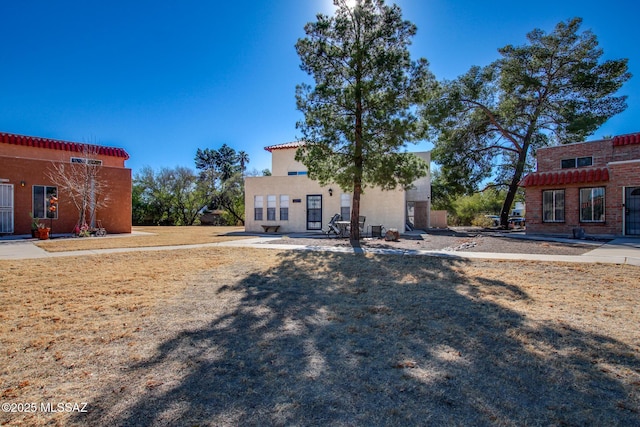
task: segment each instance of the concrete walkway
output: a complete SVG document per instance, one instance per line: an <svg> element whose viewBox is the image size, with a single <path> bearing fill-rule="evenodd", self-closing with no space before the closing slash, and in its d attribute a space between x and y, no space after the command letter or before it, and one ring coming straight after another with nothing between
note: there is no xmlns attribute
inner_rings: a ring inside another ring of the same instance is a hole
<svg viewBox="0 0 640 427"><path fill-rule="evenodd" d="M366 248L359 248L324 246L307 246L291 244L277 244L269 242L282 238L281 236L269 237L264 236L247 239L217 243L187 245L132 248L102 249L61 252L48 252L38 247L30 240L0 240L0 260L35 259L93 255L133 252L178 250L214 247L249 247L267 249L300 250L351 253L368 253L392 255L413 255L442 257L454 259L481 259L556 262L589 263L626 264L640 266L640 238L619 238L595 247L595 249L580 256L567 256L559 255L463 252Z"/></svg>

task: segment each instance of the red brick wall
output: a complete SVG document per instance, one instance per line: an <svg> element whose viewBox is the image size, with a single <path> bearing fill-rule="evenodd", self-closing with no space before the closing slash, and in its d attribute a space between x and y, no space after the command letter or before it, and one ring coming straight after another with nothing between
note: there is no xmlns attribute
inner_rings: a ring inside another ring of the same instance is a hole
<svg viewBox="0 0 640 427"><path fill-rule="evenodd" d="M594 183L586 187L584 184L552 187L531 187L526 189L527 223L526 221L527 233L540 234L555 234L571 236L574 228L579 227L583 228L587 234L621 234L621 229L617 222L618 218L609 213L616 210L616 204L621 205L616 200L615 188L603 185L607 183ZM601 187L605 187L605 223L580 222L579 211L580 197L579 193L581 188ZM549 190L561 190L565 189L565 222L559 223L542 222L542 192Z"/></svg>
<svg viewBox="0 0 640 427"><path fill-rule="evenodd" d="M624 212L623 199L624 186L640 187L640 144L636 143L627 145L614 145L612 138L598 141L580 143L549 147L538 150L537 155L537 172L562 171L561 160L573 158L593 156L593 164L588 168L598 168L607 167L609 174L609 181L597 183L547 186L530 186L526 188L527 224L527 233L572 235L573 228L580 227L588 234L623 235ZM580 223L579 218L579 189L592 187L605 187L605 223ZM542 194L544 190L565 189L565 221L561 223L542 223Z"/></svg>
<svg viewBox="0 0 640 427"><path fill-rule="evenodd" d="M592 167L605 167L608 163L612 162L636 159L640 159L640 144L619 146L613 146L612 140L601 140L590 142L580 143L564 145L544 148L537 151L537 172L543 172L561 170L561 160L566 159L590 156L594 157Z"/></svg>
<svg viewBox="0 0 640 427"><path fill-rule="evenodd" d="M556 186L538 186L526 188L527 224L527 232L535 234L553 234L572 235L573 228L580 227L584 229L587 234L596 235L596 234L623 235L623 218L624 214L623 199L624 187L631 186L640 187L640 160L634 161L607 164L610 178L608 182L600 183L566 185ZM605 186L605 223L580 223L579 218L579 188L601 187ZM554 189L565 189L565 223L542 223L542 191Z"/></svg>
<svg viewBox="0 0 640 427"><path fill-rule="evenodd" d="M14 234L29 234L31 222L28 214L33 210L32 202L33 185L43 185L52 186L56 185L46 176L51 166L51 161L8 157L1 156L0 161L0 178L10 180L6 183L14 185ZM102 178L107 183L110 202L107 208L97 211L96 217L102 221L103 225L109 233L131 233L131 170L120 167L102 167L100 173ZM58 218L53 220L53 233L71 233L78 219L78 212L60 188L59 191ZM43 221L49 226L52 222L48 219ZM25 184L23 188L21 184L22 180Z"/></svg>
<svg viewBox="0 0 640 427"><path fill-rule="evenodd" d="M65 162L70 162L71 157L83 157L83 152L68 151L50 148L34 147L4 143L0 142L0 153L2 156L23 158L54 161ZM103 161L103 166L125 168L125 158L112 156L100 155L93 155L90 157Z"/></svg>

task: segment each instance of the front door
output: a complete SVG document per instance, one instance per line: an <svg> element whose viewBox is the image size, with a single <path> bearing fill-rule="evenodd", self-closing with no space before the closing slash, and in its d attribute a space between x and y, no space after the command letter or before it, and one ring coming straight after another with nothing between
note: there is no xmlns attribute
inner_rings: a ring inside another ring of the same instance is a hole
<svg viewBox="0 0 640 427"><path fill-rule="evenodd" d="M307 195L307 230L322 230L322 195Z"/></svg>
<svg viewBox="0 0 640 427"><path fill-rule="evenodd" d="M627 187L625 190L625 235L640 235L640 187Z"/></svg>
<svg viewBox="0 0 640 427"><path fill-rule="evenodd" d="M5 233L12 234L14 231L14 188L13 184L0 184L0 233Z"/></svg>

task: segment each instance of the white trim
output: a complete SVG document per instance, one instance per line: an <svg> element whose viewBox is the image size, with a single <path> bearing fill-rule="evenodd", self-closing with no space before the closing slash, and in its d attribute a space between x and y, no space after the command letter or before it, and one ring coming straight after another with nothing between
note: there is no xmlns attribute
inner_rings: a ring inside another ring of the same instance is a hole
<svg viewBox="0 0 640 427"><path fill-rule="evenodd" d="M612 165L617 165L635 163L640 163L640 159L636 159L632 160L628 160L611 162L607 163L607 166Z"/></svg>

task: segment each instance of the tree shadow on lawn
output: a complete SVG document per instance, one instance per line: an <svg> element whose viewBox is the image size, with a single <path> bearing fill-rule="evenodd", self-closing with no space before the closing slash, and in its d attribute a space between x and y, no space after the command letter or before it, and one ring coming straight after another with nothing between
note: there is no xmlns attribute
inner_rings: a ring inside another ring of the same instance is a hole
<svg viewBox="0 0 640 427"><path fill-rule="evenodd" d="M462 267L467 261L432 258L392 257L310 252L286 252L277 266L267 271L246 275L234 283L218 284L215 270L201 276L210 284L212 295L203 298L240 294L242 298L224 314L212 313L210 323L197 330L186 330L158 347L155 357L130 367L122 376L141 385L155 374L174 370L181 379L167 386L139 387L144 391L127 396L114 394L109 386L90 414L80 414L74 421L96 425L532 425L639 425L638 392L615 377L618 370L640 371L640 361L632 348L615 340L558 324L536 322L483 297L492 293L506 299L527 301L529 297L516 286L502 281L465 277ZM113 411L117 401L129 399L124 409Z"/></svg>

